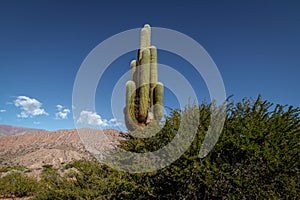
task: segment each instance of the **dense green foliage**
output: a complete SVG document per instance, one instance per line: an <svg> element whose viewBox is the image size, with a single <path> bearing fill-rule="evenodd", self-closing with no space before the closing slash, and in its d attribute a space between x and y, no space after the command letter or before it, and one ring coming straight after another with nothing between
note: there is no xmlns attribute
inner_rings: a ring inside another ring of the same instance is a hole
<svg viewBox="0 0 300 200"><path fill-rule="evenodd" d="M211 105L205 104L187 107L184 111L172 110L170 116L166 118L165 126L156 136L149 138L130 138L121 144L122 148L134 152L145 152L157 150L169 143L174 137L180 125L180 121L185 112L192 112L196 109L200 109L198 132L189 148L180 158L170 165L160 170L150 173L142 173L134 174L118 171L94 161L76 161L65 166L65 175L61 175L53 168L44 168L39 184L44 186L42 191L34 199L300 199L300 173L299 169L300 159L299 137L300 133L300 110L296 108L272 104L259 98L255 100L246 99L238 103L229 102L227 108L227 115L223 131L214 149L204 158L198 158L199 151L210 122Z"/></svg>
<svg viewBox="0 0 300 200"><path fill-rule="evenodd" d="M18 166L20 165L16 166L9 166L1 168L0 167L0 172L7 172L15 170L16 171L23 171L27 170L27 168L23 166Z"/></svg>
<svg viewBox="0 0 300 200"><path fill-rule="evenodd" d="M9 174L8 174L0 179L0 194L5 196L8 197L13 197L13 196L17 197L30 196L36 193L38 190L39 185L35 178L29 177L19 172L14 171L10 171Z"/></svg>

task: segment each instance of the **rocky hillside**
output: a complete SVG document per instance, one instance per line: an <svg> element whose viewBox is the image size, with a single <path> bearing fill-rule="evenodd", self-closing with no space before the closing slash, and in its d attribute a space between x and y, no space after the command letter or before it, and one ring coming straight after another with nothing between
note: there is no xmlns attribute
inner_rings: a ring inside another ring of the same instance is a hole
<svg viewBox="0 0 300 200"><path fill-rule="evenodd" d="M41 131L43 130L39 129L29 128L13 126L8 125L0 124L0 136L8 136L17 135L21 135L34 132Z"/></svg>
<svg viewBox="0 0 300 200"><path fill-rule="evenodd" d="M91 147L95 148L95 144L98 152L103 153L105 148L109 148L118 142L122 137L122 133L113 129L108 129L101 131L94 129L80 129L79 133L76 129L71 130L60 130L51 132L47 131L40 131L24 135L10 136L0 136L0 167L16 165L22 165L31 168L38 168L47 164L58 167L73 160L76 160L86 158L88 159L92 157L86 148L89 148L89 151L94 150ZM93 141L98 143L90 145L83 145L83 141Z"/></svg>

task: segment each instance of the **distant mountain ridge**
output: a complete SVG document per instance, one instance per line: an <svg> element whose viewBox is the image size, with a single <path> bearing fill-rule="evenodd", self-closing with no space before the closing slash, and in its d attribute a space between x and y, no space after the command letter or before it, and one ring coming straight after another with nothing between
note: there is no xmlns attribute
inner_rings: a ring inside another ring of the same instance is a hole
<svg viewBox="0 0 300 200"><path fill-rule="evenodd" d="M41 131L45 131L42 129L28 128L24 127L14 126L2 124L0 124L0 136L6 136L21 135L25 134L30 133Z"/></svg>
<svg viewBox="0 0 300 200"><path fill-rule="evenodd" d="M62 167L63 163L67 163L73 160L86 159L90 159L93 157L88 150L89 146L84 145L82 139L86 138L87 140L92 142L97 141L97 144L93 144L92 148L98 150L98 154L104 154L107 148L110 148L117 144L119 141L124 139L124 134L114 129L108 129L102 130L85 128L85 129L76 130L78 129L50 131L36 131L31 133L20 135L0 136L0 167L9 166L22 165L31 168L38 168L44 165L49 164L58 167Z"/></svg>
<svg viewBox="0 0 300 200"><path fill-rule="evenodd" d="M0 136L7 136L18 135L22 135L35 132L42 131L46 131L42 129L30 128L23 127L17 126L13 126L4 124L0 124Z"/></svg>

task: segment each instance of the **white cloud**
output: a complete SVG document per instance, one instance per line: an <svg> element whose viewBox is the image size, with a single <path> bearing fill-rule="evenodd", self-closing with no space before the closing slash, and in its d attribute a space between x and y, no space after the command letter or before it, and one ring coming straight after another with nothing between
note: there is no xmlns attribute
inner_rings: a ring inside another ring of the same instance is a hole
<svg viewBox="0 0 300 200"><path fill-rule="evenodd" d="M56 106L57 110L61 111L63 107L62 105L58 105Z"/></svg>
<svg viewBox="0 0 300 200"><path fill-rule="evenodd" d="M40 115L49 115L45 110L41 108L42 104L42 103L37 100L33 98L30 98L26 96L18 96L14 102L14 105L17 107L21 107L19 108L23 111L21 113L17 115L17 116L21 118L25 118L32 117Z"/></svg>
<svg viewBox="0 0 300 200"><path fill-rule="evenodd" d="M56 114L55 113L56 119L67 119L68 117L69 112L70 114L70 110L61 105L57 105L56 107L58 112Z"/></svg>
<svg viewBox="0 0 300 200"><path fill-rule="evenodd" d="M38 121L34 121L33 124L38 125L42 123Z"/></svg>
<svg viewBox="0 0 300 200"><path fill-rule="evenodd" d="M100 114L99 116L96 112L86 111L81 111L80 115L77 121L77 123L91 125L97 126L95 125L104 126L108 126L107 120L102 120Z"/></svg>
<svg viewBox="0 0 300 200"><path fill-rule="evenodd" d="M2 109L1 108L0 113L6 112L6 110Z"/></svg>
<svg viewBox="0 0 300 200"><path fill-rule="evenodd" d="M81 111L80 115L76 123L83 124L94 126L108 127L111 126L117 126L120 124L117 121L117 119L113 118L109 120L105 119L102 119L100 115L99 116L96 112L86 111Z"/></svg>

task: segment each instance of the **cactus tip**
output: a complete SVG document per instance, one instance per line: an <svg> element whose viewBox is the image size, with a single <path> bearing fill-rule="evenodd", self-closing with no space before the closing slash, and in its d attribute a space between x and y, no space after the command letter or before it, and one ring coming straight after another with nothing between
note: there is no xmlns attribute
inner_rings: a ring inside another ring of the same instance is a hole
<svg viewBox="0 0 300 200"><path fill-rule="evenodd" d="M144 27L145 28L150 28L150 25L149 24L145 24Z"/></svg>
<svg viewBox="0 0 300 200"><path fill-rule="evenodd" d="M132 60L130 64L131 68L132 67L136 65L136 60Z"/></svg>

